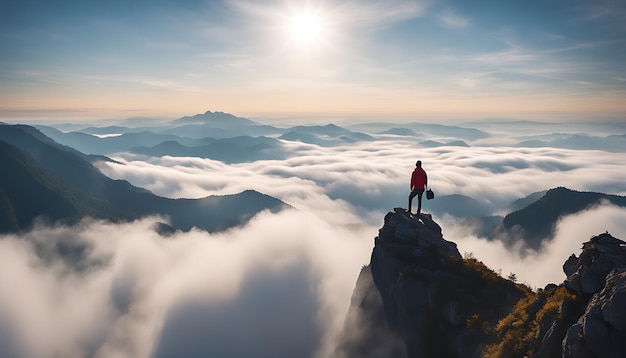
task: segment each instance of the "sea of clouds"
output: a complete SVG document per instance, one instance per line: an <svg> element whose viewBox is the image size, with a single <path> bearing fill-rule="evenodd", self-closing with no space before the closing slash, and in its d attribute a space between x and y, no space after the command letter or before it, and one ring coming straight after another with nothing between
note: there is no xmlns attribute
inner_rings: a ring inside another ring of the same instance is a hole
<svg viewBox="0 0 626 358"><path fill-rule="evenodd" d="M277 197L296 208L276 214L262 213L245 226L214 234L194 230L164 238L155 232L154 223L168 218L146 218L135 222L116 224L88 219L73 227L39 225L27 233L0 237L0 280L5 286L0 297L0 356L41 357L168 357L172 356L287 357L331 357L337 335L341 331L358 273L368 262L374 239L387 211L407 205L410 172L419 158L429 175L429 183L438 195L463 194L492 204L501 215L513 200L556 186L626 195L623 172L626 162L624 154L550 148L520 148L495 146L422 148L406 140L382 141L325 148L301 143L284 143L294 155L284 160L269 160L229 165L209 159L169 157L153 158L121 153L113 157L118 162L101 162L98 166L108 176L127 180L162 196L196 198L253 189ZM510 272L533 287L563 282L562 262L592 236L607 231L619 238L626 239L626 210L603 202L583 212L560 219L554 238L539 252L507 248L500 243L477 237L472 230L451 217L434 217L442 225L444 237L506 276ZM428 202L424 201L423 211L428 213Z"/></svg>

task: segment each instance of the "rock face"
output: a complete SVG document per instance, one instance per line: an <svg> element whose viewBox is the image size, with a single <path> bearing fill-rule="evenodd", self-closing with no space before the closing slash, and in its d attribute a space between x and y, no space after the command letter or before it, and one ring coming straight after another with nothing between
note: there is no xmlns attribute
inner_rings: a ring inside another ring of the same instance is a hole
<svg viewBox="0 0 626 358"><path fill-rule="evenodd" d="M348 317L348 322L358 320L354 318L356 310L361 312L361 319L373 316L372 311L365 308L376 296L381 304L386 322L378 323L378 329L385 329L384 335L394 337L392 341L404 343L404 349L399 349L397 344L388 345L386 350L376 355L358 353L364 344L372 342L374 335L366 333L360 340L356 339L344 343L340 350L345 357L479 357L483 346L487 343L486 327L497 323L525 293L525 288L502 278L476 260L462 258L454 243L444 240L440 226L427 214L423 214L418 218L399 208L385 216L385 223L376 239L369 266L362 272L353 297L351 312ZM373 284L364 289L363 285L368 278L364 273L368 267L371 272L371 279ZM354 331L354 327L347 327L346 330Z"/></svg>
<svg viewBox="0 0 626 358"><path fill-rule="evenodd" d="M626 243L606 233L594 237L584 244L580 257L572 255L562 267L568 278L560 285L550 284L536 292L503 278L474 259L461 257L454 243L444 240L441 229L427 213L416 217L399 208L386 215L384 224L376 238L370 264L364 267L358 279L346 321L345 332L338 346L336 357L410 357L626 357Z"/></svg>
<svg viewBox="0 0 626 358"><path fill-rule="evenodd" d="M563 357L626 357L626 243L607 234L602 234L583 244L583 251L578 259L574 254L564 263L564 270L568 276L565 282L565 286L575 291L582 297L592 294L584 313L575 324L568 329L566 336L562 343Z"/></svg>
<svg viewBox="0 0 626 358"><path fill-rule="evenodd" d="M605 279L611 270L615 268L626 268L626 242L612 237L610 234L606 233L593 237L590 241L583 244L583 251L578 258L573 253L563 265L563 269L567 277L564 283L566 287L580 294L592 294L600 291L605 285Z"/></svg>

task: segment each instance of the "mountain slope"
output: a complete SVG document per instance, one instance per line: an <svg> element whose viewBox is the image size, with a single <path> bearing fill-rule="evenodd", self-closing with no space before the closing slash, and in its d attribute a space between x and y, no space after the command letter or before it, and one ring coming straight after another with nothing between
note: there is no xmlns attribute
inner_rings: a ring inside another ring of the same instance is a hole
<svg viewBox="0 0 626 358"><path fill-rule="evenodd" d="M49 175L26 153L0 140L0 165L5 173L0 176L0 227L7 231L16 231L30 224L35 217L47 214L51 220L58 220L64 218L77 217L80 212L69 196L64 194L68 192L59 181ZM40 202L40 205L31 205L36 202Z"/></svg>
<svg viewBox="0 0 626 358"><path fill-rule="evenodd" d="M562 216L573 214L584 210L605 200L614 205L626 207L626 197L592 192L580 192L562 187L558 187L547 191L541 198L522 209L508 214L494 230L494 237L504 238L511 243L517 239L523 239L532 249L539 249L543 241L553 235L554 226Z"/></svg>
<svg viewBox="0 0 626 358"><path fill-rule="evenodd" d="M144 189L136 187L125 181L109 179L72 149L57 144L32 127L0 125L0 138L3 142L2 160L3 168L8 175L3 175L0 188L2 208L10 219L3 221L0 231L9 232L26 228L36 216L42 215L54 221L62 219L75 220L85 215L112 220L130 220L149 215L161 215L169 218L174 229L188 230L193 226L211 231L220 230L243 223L262 210L278 211L288 206L279 200L254 191L248 191L228 196L212 196L201 199L170 199L157 196Z"/></svg>

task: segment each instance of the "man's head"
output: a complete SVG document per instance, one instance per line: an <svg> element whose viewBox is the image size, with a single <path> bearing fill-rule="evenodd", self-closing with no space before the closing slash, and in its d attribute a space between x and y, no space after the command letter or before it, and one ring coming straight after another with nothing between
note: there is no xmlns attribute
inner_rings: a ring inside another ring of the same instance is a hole
<svg viewBox="0 0 626 358"><path fill-rule="evenodd" d="M420 161L419 159L416 163L416 167L421 167L422 165L421 159Z"/></svg>

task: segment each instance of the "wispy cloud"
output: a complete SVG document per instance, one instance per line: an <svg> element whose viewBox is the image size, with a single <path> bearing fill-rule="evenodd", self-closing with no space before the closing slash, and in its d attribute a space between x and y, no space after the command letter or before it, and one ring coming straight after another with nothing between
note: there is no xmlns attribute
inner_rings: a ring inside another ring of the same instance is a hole
<svg viewBox="0 0 626 358"><path fill-rule="evenodd" d="M462 29L468 27L471 23L470 19L459 14L455 11L451 9L447 9L439 13L437 17L441 24L445 27L456 29Z"/></svg>

